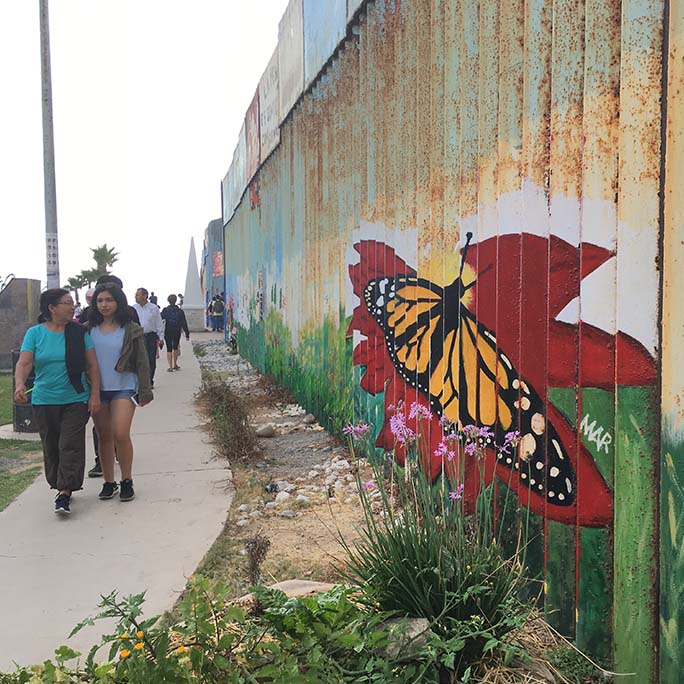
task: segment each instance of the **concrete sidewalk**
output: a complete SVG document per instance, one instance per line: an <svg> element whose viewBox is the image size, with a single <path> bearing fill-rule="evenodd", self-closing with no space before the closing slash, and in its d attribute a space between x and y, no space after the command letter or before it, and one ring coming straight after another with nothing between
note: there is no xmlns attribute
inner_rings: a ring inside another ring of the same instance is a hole
<svg viewBox="0 0 684 684"><path fill-rule="evenodd" d="M99 635L111 630L111 624L97 623L67 641L68 634L79 621L95 612L100 596L116 589L122 595L147 591L144 613L148 616L170 609L188 577L192 573L222 528L232 497L228 464L213 459L205 434L197 428L200 421L194 409L193 396L200 383L200 371L190 343L182 341L181 371L166 373L166 354L162 352L155 380L155 399L149 406L137 410L133 427L135 500L129 503L97 500L103 479L86 479L83 490L73 495L71 516L59 517L53 511L54 495L42 476L0 515L0 667L0 671L12 671L14 661L26 666L53 656L54 649L64 643L87 655L87 649L99 640ZM196 333L190 338L196 341L221 338L218 334ZM93 465L92 441L89 434L87 469Z"/></svg>

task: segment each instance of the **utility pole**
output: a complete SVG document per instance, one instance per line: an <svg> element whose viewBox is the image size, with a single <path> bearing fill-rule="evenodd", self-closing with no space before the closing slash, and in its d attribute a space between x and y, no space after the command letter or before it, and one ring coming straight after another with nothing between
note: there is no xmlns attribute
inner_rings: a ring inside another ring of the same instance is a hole
<svg viewBox="0 0 684 684"><path fill-rule="evenodd" d="M39 0L40 23L41 61L42 107L44 174L45 219L47 280L47 288L60 288L58 239L56 193L54 139L53 126L51 75L49 34L49 15L48 0Z"/></svg>

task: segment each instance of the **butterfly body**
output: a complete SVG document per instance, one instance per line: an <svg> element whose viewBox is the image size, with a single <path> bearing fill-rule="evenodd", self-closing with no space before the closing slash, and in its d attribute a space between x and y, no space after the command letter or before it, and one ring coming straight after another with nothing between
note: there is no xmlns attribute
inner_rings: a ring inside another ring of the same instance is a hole
<svg viewBox="0 0 684 684"><path fill-rule="evenodd" d="M520 376L505 353L498 348L494 332L483 326L463 303L465 294L475 281L464 286L461 275L445 288L410 273L372 279L364 288L364 301L369 312L383 331L387 350L395 368L405 382L425 395L434 411L460 427L471 424L490 427L494 434L494 441L484 446L494 449L494 443L503 444L506 432L519 431L521 438L517 450L497 450L497 463L517 475L520 484L558 506L572 506L576 497L576 475L556 429L547 419L545 403L533 387Z"/></svg>

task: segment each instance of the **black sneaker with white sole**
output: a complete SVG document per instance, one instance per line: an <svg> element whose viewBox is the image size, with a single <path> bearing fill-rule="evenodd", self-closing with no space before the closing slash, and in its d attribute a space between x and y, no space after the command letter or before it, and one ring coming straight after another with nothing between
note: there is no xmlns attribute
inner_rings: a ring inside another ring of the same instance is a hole
<svg viewBox="0 0 684 684"><path fill-rule="evenodd" d="M70 514L70 495L62 493L56 497L55 502L55 513L62 515L66 515Z"/></svg>
<svg viewBox="0 0 684 684"><path fill-rule="evenodd" d="M96 459L94 466L88 472L88 477L91 478L102 477L103 473L101 465L99 459Z"/></svg>
<svg viewBox="0 0 684 684"><path fill-rule="evenodd" d="M99 497L102 500L107 500L112 498L118 490L119 486L116 482L104 482Z"/></svg>
<svg viewBox="0 0 684 684"><path fill-rule="evenodd" d="M132 501L135 497L135 495L133 487L133 483L131 479L125 479L121 481L120 500L123 502Z"/></svg>

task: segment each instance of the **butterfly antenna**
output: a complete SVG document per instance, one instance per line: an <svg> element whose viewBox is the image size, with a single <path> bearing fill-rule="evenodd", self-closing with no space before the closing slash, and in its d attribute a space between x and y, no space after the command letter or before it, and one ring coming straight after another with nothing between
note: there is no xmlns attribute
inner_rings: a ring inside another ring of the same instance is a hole
<svg viewBox="0 0 684 684"><path fill-rule="evenodd" d="M466 242L461 255L461 260L459 274L459 279L461 279L464 267L466 260L468 249L473 236L472 232L466 232Z"/></svg>

